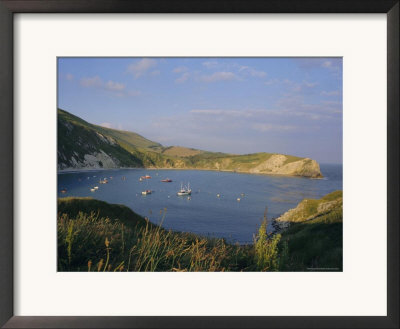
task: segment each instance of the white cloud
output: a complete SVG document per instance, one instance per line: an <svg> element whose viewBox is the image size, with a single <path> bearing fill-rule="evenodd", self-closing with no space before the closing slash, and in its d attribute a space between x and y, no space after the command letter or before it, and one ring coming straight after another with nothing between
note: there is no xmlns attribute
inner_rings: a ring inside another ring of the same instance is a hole
<svg viewBox="0 0 400 329"><path fill-rule="evenodd" d="M150 76L154 76L152 77L157 76L158 76L162 73L158 70L155 70L151 72L150 75Z"/></svg>
<svg viewBox="0 0 400 329"><path fill-rule="evenodd" d="M111 128L114 126L110 123L108 122L104 122L99 125L106 128Z"/></svg>
<svg viewBox="0 0 400 329"><path fill-rule="evenodd" d="M305 89L309 89L313 88L319 84L315 82L310 82L304 81L300 83L298 83L288 82L289 86L291 83L293 86L292 91L297 92L301 92L307 90Z"/></svg>
<svg viewBox="0 0 400 329"><path fill-rule="evenodd" d="M216 72L210 75L205 75L201 77L200 76L200 81L205 82L209 82L226 81L237 80L238 78L234 73L230 72Z"/></svg>
<svg viewBox="0 0 400 329"><path fill-rule="evenodd" d="M190 75L188 72L184 72L186 73L183 73L180 77L175 80L176 83L183 83L189 79Z"/></svg>
<svg viewBox="0 0 400 329"><path fill-rule="evenodd" d="M323 96L336 96L340 95L340 92L337 90L333 91L322 91L321 94Z"/></svg>
<svg viewBox="0 0 400 329"><path fill-rule="evenodd" d="M131 90L127 91L126 89L126 85L122 83L109 80L105 82L98 75L93 77L86 77L81 79L80 82L81 86L88 88L95 88L107 91L113 95L118 97L131 96L138 96L141 94L140 91Z"/></svg>
<svg viewBox="0 0 400 329"><path fill-rule="evenodd" d="M96 77L90 77L82 78L81 81L81 85L85 87L97 87L101 86L103 82L99 76L94 76Z"/></svg>
<svg viewBox="0 0 400 329"><path fill-rule="evenodd" d="M202 65L209 69L217 67L219 65L217 61L205 61L207 62L203 62Z"/></svg>
<svg viewBox="0 0 400 329"><path fill-rule="evenodd" d="M314 82L311 82L303 81L303 85L308 88L312 88L316 86L317 86L318 83Z"/></svg>
<svg viewBox="0 0 400 329"><path fill-rule="evenodd" d="M276 104L280 114L290 117L297 117L312 120L336 120L340 118L336 115L342 113L342 103L335 101L322 101L318 103L307 103L303 95L299 94L286 94L283 98L279 100Z"/></svg>
<svg viewBox="0 0 400 329"><path fill-rule="evenodd" d="M188 68L184 66L179 66L181 67L177 67L173 69L173 72L176 73L183 73L188 71Z"/></svg>
<svg viewBox="0 0 400 329"><path fill-rule="evenodd" d="M250 76L255 77L261 78L266 77L267 73L263 71L260 71L248 66L242 66L239 68L239 72L250 75Z"/></svg>
<svg viewBox="0 0 400 329"><path fill-rule="evenodd" d="M145 58L142 59L129 65L127 71L132 74L133 74L136 79L146 74L148 70L149 70L157 65L157 61L153 59Z"/></svg>
<svg viewBox="0 0 400 329"><path fill-rule="evenodd" d="M250 111L242 110L244 111L236 110L231 110L211 109L194 109L189 112L193 114L204 115L223 116L240 117L249 117L253 115Z"/></svg>
<svg viewBox="0 0 400 329"><path fill-rule="evenodd" d="M270 79L264 82L264 84L268 86L273 85L280 83L279 79L275 79L277 78L273 79Z"/></svg>
<svg viewBox="0 0 400 329"><path fill-rule="evenodd" d="M113 91L120 91L125 89L125 85L122 83L114 82L110 80L104 84L105 89Z"/></svg>
<svg viewBox="0 0 400 329"><path fill-rule="evenodd" d="M274 131L287 131L294 130L297 128L294 126L289 125L285 125L269 124L257 123L252 126L252 128L255 130L263 132Z"/></svg>
<svg viewBox="0 0 400 329"><path fill-rule="evenodd" d="M117 91L121 92L121 91L125 90L125 84L109 80L110 81L104 82L99 76L95 76L93 77L88 77L82 78L80 82L83 87L90 87L101 88L110 91Z"/></svg>
<svg viewBox="0 0 400 329"><path fill-rule="evenodd" d="M331 66L333 65L331 61L324 61L321 66L327 68L333 67Z"/></svg>

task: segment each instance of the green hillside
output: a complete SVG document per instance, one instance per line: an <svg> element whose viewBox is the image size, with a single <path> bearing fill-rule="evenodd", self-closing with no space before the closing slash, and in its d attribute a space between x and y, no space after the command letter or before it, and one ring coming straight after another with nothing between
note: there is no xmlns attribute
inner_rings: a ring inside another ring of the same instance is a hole
<svg viewBox="0 0 400 329"><path fill-rule="evenodd" d="M112 271L116 272L128 271L236 271L244 269L255 270L252 259L247 254L251 248L228 244L224 239L207 238L188 233L168 231L159 226L152 224L123 205L116 205L89 198L60 198L58 202L57 234L58 246L58 271ZM160 224L164 215L160 215Z"/></svg>
<svg viewBox="0 0 400 329"><path fill-rule="evenodd" d="M78 164L88 162L86 154L93 154L102 151L108 156L109 163L115 163L114 167L125 166L142 166L142 162L140 158L134 155L121 146L113 139L105 135L100 134L98 130L92 125L75 116L60 110L58 112L58 166L60 170L66 167L74 167ZM100 158L97 163L99 167L111 167L106 165ZM105 155L103 160L107 159Z"/></svg>
<svg viewBox="0 0 400 329"><path fill-rule="evenodd" d="M58 109L58 170L68 169L93 168L112 168L133 167L213 170L266 174L276 174L301 176L317 178L322 176L318 164L314 160L287 155L268 153L258 153L242 155L238 155L215 152L211 152L178 146L165 147L142 136L133 132L117 130L103 127L89 123L63 110Z"/></svg>
<svg viewBox="0 0 400 329"><path fill-rule="evenodd" d="M267 220L266 214L253 243L246 245L231 244L222 239L204 237L190 233L169 231L162 228L162 223L167 210L160 214L159 225L152 224L125 206L113 204L90 198L58 198L57 236L58 244L58 271L208 271L342 271L342 206L333 207L322 214L314 211L314 217L306 221L292 223L289 228L275 234L266 232ZM337 193L326 196L322 202L340 200Z"/></svg>
<svg viewBox="0 0 400 329"><path fill-rule="evenodd" d="M89 123L78 117L64 110L58 109L58 113L59 119L63 120L79 125L92 129L102 134L115 138L119 142L128 144L134 146L138 148L146 148L158 150L162 150L162 145L147 139L140 135L136 133L132 132L113 129L100 126Z"/></svg>
<svg viewBox="0 0 400 329"><path fill-rule="evenodd" d="M342 270L343 238L343 206L342 191L336 191L327 195L320 199L308 199L304 200L295 208L282 215L278 220L285 223L289 223L289 227L282 232L282 238L280 242L281 249L287 249L288 256L285 260L285 266L281 269L290 271L294 270L298 271L315 270L331 270L333 271Z"/></svg>
<svg viewBox="0 0 400 329"><path fill-rule="evenodd" d="M115 204L110 204L100 200L94 199L90 197L67 197L58 199L58 213L66 215L71 218L76 218L79 214L81 212L88 214L94 213L99 217L109 218L112 222L117 220L126 225L132 228L144 226L147 224L144 218L135 213L129 208L123 205Z"/></svg>
<svg viewBox="0 0 400 329"><path fill-rule="evenodd" d="M162 145L151 141L133 132L115 130L91 124L65 111L58 109L58 169L80 167L100 167L108 168L131 167L154 167L168 161L168 157L164 156L159 153L162 149Z"/></svg>

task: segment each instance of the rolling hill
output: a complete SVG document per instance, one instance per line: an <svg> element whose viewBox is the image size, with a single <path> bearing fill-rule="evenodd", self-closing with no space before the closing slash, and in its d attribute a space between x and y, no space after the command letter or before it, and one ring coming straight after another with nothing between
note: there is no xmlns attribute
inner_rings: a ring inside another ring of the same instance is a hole
<svg viewBox="0 0 400 329"><path fill-rule="evenodd" d="M215 152L211 152L178 146L165 147L159 143L151 141L140 135L133 132L111 129L92 124L63 110L58 109L58 170L112 168L155 168L178 169L192 169L229 171L260 174L293 175L314 178L322 177L318 163L312 159L272 153L257 153L242 155L238 155Z"/></svg>

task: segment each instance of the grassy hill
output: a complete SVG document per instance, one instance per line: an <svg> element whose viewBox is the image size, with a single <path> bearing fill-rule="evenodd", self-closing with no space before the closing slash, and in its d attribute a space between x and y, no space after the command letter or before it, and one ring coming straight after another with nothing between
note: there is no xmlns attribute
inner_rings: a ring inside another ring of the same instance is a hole
<svg viewBox="0 0 400 329"><path fill-rule="evenodd" d="M252 260L247 258L246 251L250 248L227 244L223 239L214 239L206 238L192 234L169 231L153 224L141 217L125 206L112 204L89 198L60 198L58 202L57 236L58 242L58 271L65 271L209 271L236 271L246 268L252 268Z"/></svg>
<svg viewBox="0 0 400 329"><path fill-rule="evenodd" d="M267 174L274 174L293 175L311 177L322 177L318 163L310 159L287 155L267 153L258 153L242 155L238 155L215 152L211 152L178 146L165 147L138 134L131 132L112 129L99 126L89 123L59 108L58 113L58 170L68 169L91 168L110 168L133 167L213 170L245 172Z"/></svg>
<svg viewBox="0 0 400 329"><path fill-rule="evenodd" d="M106 202L94 199L90 197L66 197L58 199L58 213L65 214L70 218L74 218L78 216L80 212L88 214L94 213L98 217L103 218L107 218L113 221L117 220L132 228L139 226L145 226L146 222L144 218L134 212L129 208L123 205L115 204L110 204Z"/></svg>
<svg viewBox="0 0 400 329"><path fill-rule="evenodd" d="M178 146L171 146L169 147L165 147L162 151L163 154L172 156L177 157L188 157L204 153L206 151L196 150L198 149L189 148Z"/></svg>
<svg viewBox="0 0 400 329"><path fill-rule="evenodd" d="M167 231L161 227L166 210L161 214L160 226L152 224L125 206L111 204L90 198L58 198L57 236L58 242L58 271L65 271L320 271L342 271L342 207L340 203L322 213L310 210L315 216L304 221L293 220L290 227L277 234L266 233L267 221L266 214L253 244L245 245L229 244L223 239L211 239L189 233ZM340 200L339 191L322 198L322 203Z"/></svg>
<svg viewBox="0 0 400 329"><path fill-rule="evenodd" d="M149 167L161 165L165 162L168 162L169 158L159 153L163 148L161 144L149 140L133 132L115 130L91 124L65 111L58 109L58 169L73 168L102 168L137 167Z"/></svg>
<svg viewBox="0 0 400 329"><path fill-rule="evenodd" d="M147 148L157 150L162 150L162 145L147 139L140 135L134 132L118 130L104 127L96 125L89 123L82 119L64 110L58 109L58 116L59 120L62 120L94 130L100 133L111 137L120 142L123 142L127 144L132 145L139 148Z"/></svg>
<svg viewBox="0 0 400 329"><path fill-rule="evenodd" d="M316 270L342 270L343 252L343 206L342 191L336 191L327 195L320 199L312 199L304 200L295 208L287 212L277 220L283 222L290 223L288 228L282 232L282 238L280 242L281 249L287 248L288 255L285 261L285 265L281 270L291 270L296 269L297 271Z"/></svg>

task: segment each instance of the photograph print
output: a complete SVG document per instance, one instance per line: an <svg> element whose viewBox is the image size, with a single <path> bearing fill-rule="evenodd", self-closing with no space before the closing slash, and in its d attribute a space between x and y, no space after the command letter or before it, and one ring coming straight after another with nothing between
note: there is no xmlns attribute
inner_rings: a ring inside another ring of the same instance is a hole
<svg viewBox="0 0 400 329"><path fill-rule="evenodd" d="M343 268L342 126L343 122L342 81L342 58L337 57L83 57L59 57L57 61L57 257L57 272L220 272L224 271L247 272L341 272Z"/></svg>

